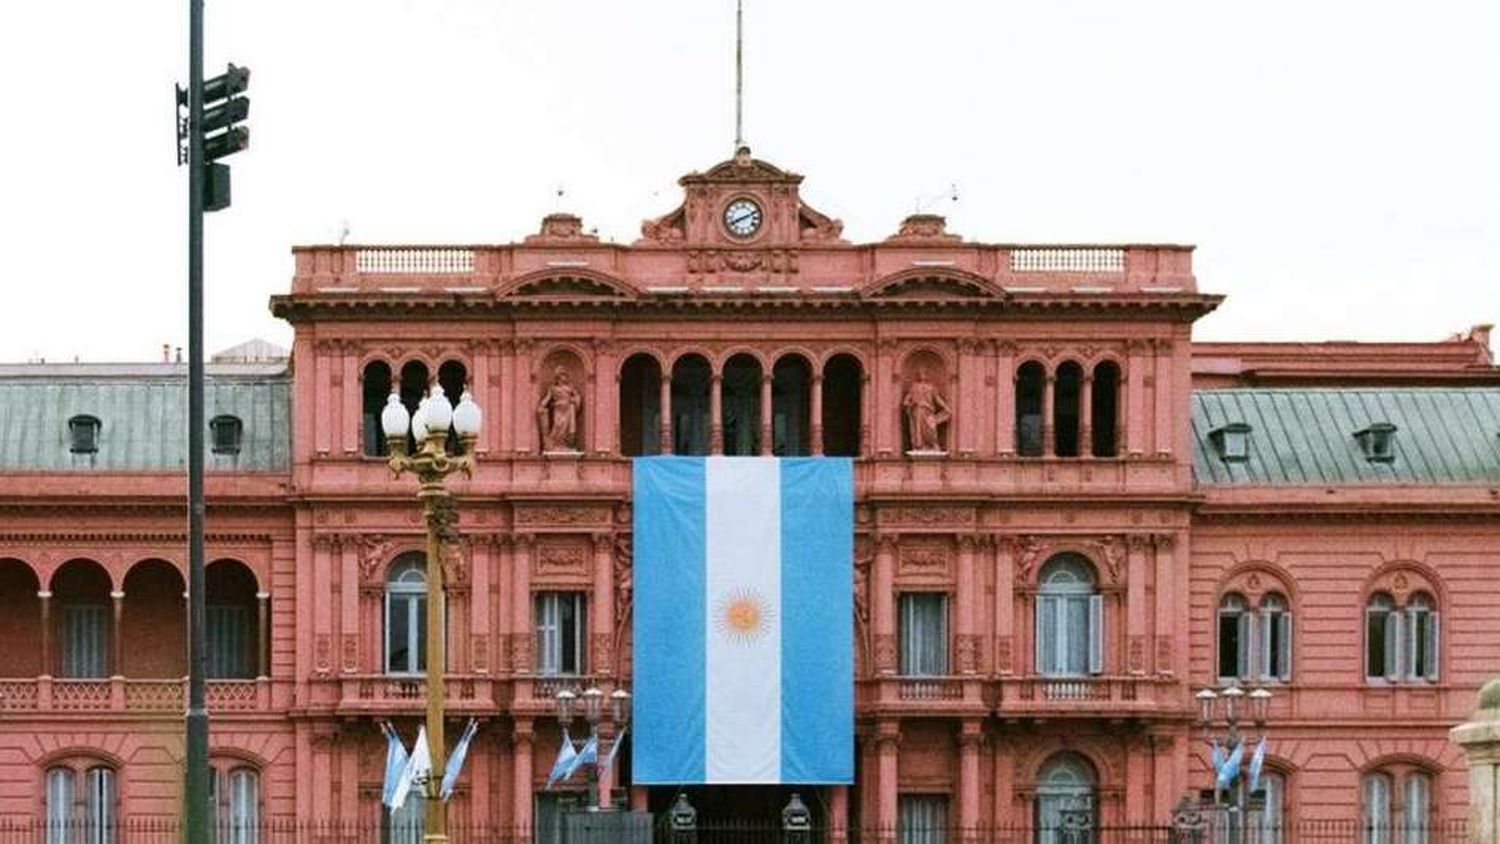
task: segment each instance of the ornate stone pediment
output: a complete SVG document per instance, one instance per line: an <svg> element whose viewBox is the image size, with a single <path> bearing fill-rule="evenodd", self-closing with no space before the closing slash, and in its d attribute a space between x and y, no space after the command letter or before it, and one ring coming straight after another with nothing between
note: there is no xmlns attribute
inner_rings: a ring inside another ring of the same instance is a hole
<svg viewBox="0 0 1500 844"><path fill-rule="evenodd" d="M572 214L559 212L550 214L544 217L538 234L527 236L524 240L525 245L552 245L597 244L599 239L595 233L583 231L582 218Z"/></svg>
<svg viewBox="0 0 1500 844"><path fill-rule="evenodd" d="M512 298L543 297L572 298L634 298L636 291L628 282L600 272L584 269L549 269L525 275L513 281L499 292L499 296Z"/></svg>
<svg viewBox="0 0 1500 844"><path fill-rule="evenodd" d="M678 181L683 186L731 181L797 185L804 179L801 175L787 171L752 156L748 147L741 147L733 158L716 164L704 173L688 173Z"/></svg>
<svg viewBox="0 0 1500 844"><path fill-rule="evenodd" d="M985 299L1002 298L1005 294L990 281L974 273L954 268L930 268L918 267L878 279L865 287L860 293L864 298L893 299L897 298L944 299Z"/></svg>

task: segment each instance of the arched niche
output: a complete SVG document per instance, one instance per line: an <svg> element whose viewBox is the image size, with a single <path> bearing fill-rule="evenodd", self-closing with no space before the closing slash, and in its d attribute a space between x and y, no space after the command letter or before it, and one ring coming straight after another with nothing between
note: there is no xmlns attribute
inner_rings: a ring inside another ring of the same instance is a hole
<svg viewBox="0 0 1500 844"><path fill-rule="evenodd" d="M948 387L949 381L946 359L932 349L919 349L906 356L901 365L901 429L904 449L909 452L943 453L948 451L952 413L949 403Z"/></svg>
<svg viewBox="0 0 1500 844"><path fill-rule="evenodd" d="M586 443L585 415L587 370L581 357L571 349L560 348L552 351L543 358L538 376L537 399L535 414L539 440L545 453L575 453L583 451Z"/></svg>

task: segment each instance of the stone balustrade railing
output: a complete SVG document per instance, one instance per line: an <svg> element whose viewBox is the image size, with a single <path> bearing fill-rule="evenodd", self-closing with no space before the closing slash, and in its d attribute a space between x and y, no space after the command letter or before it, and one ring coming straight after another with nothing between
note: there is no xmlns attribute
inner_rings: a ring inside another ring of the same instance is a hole
<svg viewBox="0 0 1500 844"><path fill-rule="evenodd" d="M161 713L182 714L187 702L187 683L185 679L139 679L117 677L100 679L70 679L46 677L0 680L0 711L19 711L40 713L99 712L156 714ZM266 678L237 680L210 680L207 684L207 701L211 712L260 711L270 706L270 681Z"/></svg>

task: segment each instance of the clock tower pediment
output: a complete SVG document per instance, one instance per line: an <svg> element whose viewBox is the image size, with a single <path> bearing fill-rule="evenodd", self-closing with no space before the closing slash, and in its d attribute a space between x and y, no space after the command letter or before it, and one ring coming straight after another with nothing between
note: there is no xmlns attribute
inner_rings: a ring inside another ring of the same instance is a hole
<svg viewBox="0 0 1500 844"><path fill-rule="evenodd" d="M803 177L752 156L748 147L741 147L733 158L716 164L705 172L692 172L678 179L684 191L684 203L666 215L643 222L641 244L725 247L791 247L808 242L841 243L842 223L803 205L798 193Z"/></svg>

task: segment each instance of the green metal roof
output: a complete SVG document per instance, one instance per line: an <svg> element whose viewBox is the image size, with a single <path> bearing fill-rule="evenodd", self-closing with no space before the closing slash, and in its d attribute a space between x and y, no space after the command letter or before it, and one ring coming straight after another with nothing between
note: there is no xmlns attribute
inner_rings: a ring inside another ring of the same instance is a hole
<svg viewBox="0 0 1500 844"><path fill-rule="evenodd" d="M1432 484L1483 484L1500 482L1500 388L1361 388L1357 389L1235 389L1195 391L1192 404L1192 429L1194 440L1194 471L1197 482L1206 485L1370 484L1389 483ZM1219 456L1209 432L1236 422L1251 426L1245 462L1227 462ZM1380 422L1396 426L1392 461L1369 461L1354 434Z"/></svg>
<svg viewBox="0 0 1500 844"><path fill-rule="evenodd" d="M187 418L186 384L182 378L134 377L28 378L0 379L0 471L163 471L186 470ZM212 454L211 432L204 431L209 452L205 464L208 471L285 471L289 468L291 383L287 377L208 377L205 398L205 421L222 414L238 416L242 423L241 449L237 455ZM72 454L68 420L79 414L100 419L97 453Z"/></svg>

